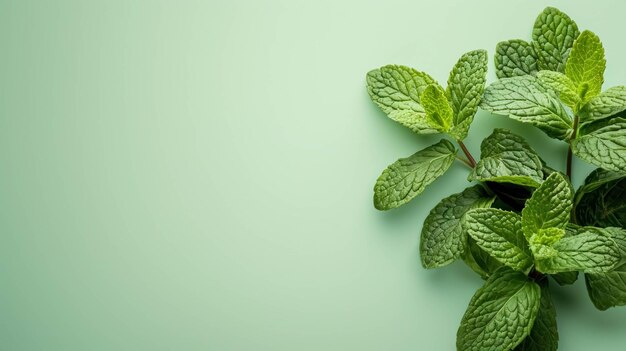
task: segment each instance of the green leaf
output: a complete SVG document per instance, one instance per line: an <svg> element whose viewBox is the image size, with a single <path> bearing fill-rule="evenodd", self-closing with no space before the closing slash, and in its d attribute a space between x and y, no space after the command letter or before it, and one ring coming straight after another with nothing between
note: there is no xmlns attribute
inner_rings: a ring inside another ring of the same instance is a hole
<svg viewBox="0 0 626 351"><path fill-rule="evenodd" d="M523 342L516 347L513 351L556 351L558 347L558 333L556 317L556 310L553 303L548 285L548 279L543 279L539 284L541 289L540 306L532 328L530 334L525 338Z"/></svg>
<svg viewBox="0 0 626 351"><path fill-rule="evenodd" d="M485 88L488 60L486 50L476 50L467 53L462 56L455 65L450 73L447 85L446 93L454 112L453 128L450 130L450 134L458 140L463 140L467 135L471 123L476 113Z"/></svg>
<svg viewBox="0 0 626 351"><path fill-rule="evenodd" d="M557 273L550 276L558 283L558 284L562 286L565 285L570 285L576 282L578 278L579 272L577 271L571 271L569 272L565 272Z"/></svg>
<svg viewBox="0 0 626 351"><path fill-rule="evenodd" d="M510 183L534 187L538 187L543 180L542 163L539 157L523 138L505 129L496 128L490 136L484 139L481 145L481 158L468 177L468 181L486 181Z"/></svg>
<svg viewBox="0 0 626 351"><path fill-rule="evenodd" d="M393 120L409 128L416 133L421 134L437 133L438 131L428 123L424 109L420 102L420 96L427 86L437 82L427 74L408 67L396 65L389 65L369 72L366 77L368 92L372 100Z"/></svg>
<svg viewBox="0 0 626 351"><path fill-rule="evenodd" d="M446 132L449 130L452 123L453 111L446 98L444 90L438 85L432 85L427 86L420 98L425 110L428 122L436 129L441 132Z"/></svg>
<svg viewBox="0 0 626 351"><path fill-rule="evenodd" d="M408 202L422 192L427 186L444 173L450 167L454 160L457 151L449 141L442 139L441 141L422 150L407 158L400 159L392 164L386 169L382 173L378 179L374 188L374 206L380 210L387 210L396 208Z"/></svg>
<svg viewBox="0 0 626 351"><path fill-rule="evenodd" d="M604 228L603 232L613 239L621 253L622 259L615 271L601 274L585 274L587 288L590 298L596 307L601 310L605 310L611 307L618 306L622 306L626 305L626 230L619 228Z"/></svg>
<svg viewBox="0 0 626 351"><path fill-rule="evenodd" d="M495 272L476 293L472 298L464 315L457 333L457 350L467 351L510 350L519 344L531 331L540 306L540 299L541 293L539 285L527 278L524 274L512 270L506 267L502 267Z"/></svg>
<svg viewBox="0 0 626 351"><path fill-rule="evenodd" d="M531 44L523 40L509 40L498 43L496 47L496 51L494 59L496 68L496 74L498 78L505 78L533 74L537 73L537 56Z"/></svg>
<svg viewBox="0 0 626 351"><path fill-rule="evenodd" d="M578 94L582 101L582 104L585 104L594 97L600 94L604 80L604 73L606 66L604 50L599 38L592 31L584 30L575 41L565 68L566 75L570 78L577 88Z"/></svg>
<svg viewBox="0 0 626 351"><path fill-rule="evenodd" d="M616 114L626 110L626 86L617 86L608 89L590 100L580 111L580 117L581 123L587 123L602 119Z"/></svg>
<svg viewBox="0 0 626 351"><path fill-rule="evenodd" d="M584 185L579 188L575 197L575 210L576 222L582 225L604 227L609 227L613 226L626 228L626 203L624 200L626 197L626 174L617 172L609 171L598 168L591 173L587 178Z"/></svg>
<svg viewBox="0 0 626 351"><path fill-rule="evenodd" d="M586 274L585 276L588 293L591 300L597 309L602 310L617 306L622 306L626 305L626 272L610 272L612 273L598 274Z"/></svg>
<svg viewBox="0 0 626 351"><path fill-rule="evenodd" d="M536 126L553 138L564 140L572 134L572 119L554 92L541 85L534 76L518 76L520 77L504 78L491 84L485 91L481 104L481 108L496 114L506 115L513 119Z"/></svg>
<svg viewBox="0 0 626 351"><path fill-rule="evenodd" d="M609 170L620 172L626 172L626 122L620 121L600 128L573 140L571 146L573 153L582 159L599 167Z"/></svg>
<svg viewBox="0 0 626 351"><path fill-rule="evenodd" d="M521 228L521 220L520 216L514 213L493 208L477 208L467 212L464 219L463 224L466 229L469 236L473 238L480 247L497 260L510 267L518 271L527 272L531 267L533 263L532 255L529 250Z"/></svg>
<svg viewBox="0 0 626 351"><path fill-rule="evenodd" d="M564 229L569 222L572 207L573 191L570 184L564 176L560 173L552 173L533 194L522 211L522 226L525 236L530 240L543 229L554 228Z"/></svg>
<svg viewBox="0 0 626 351"><path fill-rule="evenodd" d="M548 7L537 17L533 31L533 44L538 57L538 66L540 70L564 71L568 55L576 39L580 33L576 24L571 18L559 10L553 7Z"/></svg>
<svg viewBox="0 0 626 351"><path fill-rule="evenodd" d="M576 85L564 74L559 72L543 70L543 71L538 72L537 77L541 82L544 85L558 93L560 100L572 109L576 114L580 108L581 100L578 94Z"/></svg>
<svg viewBox="0 0 626 351"><path fill-rule="evenodd" d="M611 272L620 261L621 257L621 253L614 241L609 237L589 228L583 228L581 233L573 236L567 236L560 240L552 246L558 253L555 257L542 260L540 259L536 260L536 269L541 272L549 274L572 271L582 271L586 273L602 273Z"/></svg>
<svg viewBox="0 0 626 351"><path fill-rule="evenodd" d="M474 239L467 235L467 244L466 249L463 255L463 260L467 265L484 279L488 278L499 268L503 266L503 264L495 259L484 250L478 246Z"/></svg>
<svg viewBox="0 0 626 351"><path fill-rule="evenodd" d="M487 194L483 187L478 185L466 189L460 193L452 195L444 199L433 208L425 219L421 234L420 247L420 253L422 265L426 268L434 268L446 265L454 261L462 256L466 248L467 236L460 223L461 219L468 210L481 207L489 207L495 198Z"/></svg>

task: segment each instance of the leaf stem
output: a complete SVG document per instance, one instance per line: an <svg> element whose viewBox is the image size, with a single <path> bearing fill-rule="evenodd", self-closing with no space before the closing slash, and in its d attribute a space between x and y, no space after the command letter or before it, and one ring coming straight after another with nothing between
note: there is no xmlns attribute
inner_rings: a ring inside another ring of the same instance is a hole
<svg viewBox="0 0 626 351"><path fill-rule="evenodd" d="M462 140L457 139L457 142L463 151L471 168L475 168L476 164L476 162L475 160L465 145Z"/></svg>
<svg viewBox="0 0 626 351"><path fill-rule="evenodd" d="M573 128L573 132L568 142L568 150L566 164L566 174L570 181L571 181L572 175L572 156L573 156L571 143L577 136L577 132L579 121L579 116L575 115L574 119Z"/></svg>
<svg viewBox="0 0 626 351"><path fill-rule="evenodd" d="M468 160L457 155L456 157L457 159L458 160L467 166L471 169L473 169L472 165L470 164Z"/></svg>

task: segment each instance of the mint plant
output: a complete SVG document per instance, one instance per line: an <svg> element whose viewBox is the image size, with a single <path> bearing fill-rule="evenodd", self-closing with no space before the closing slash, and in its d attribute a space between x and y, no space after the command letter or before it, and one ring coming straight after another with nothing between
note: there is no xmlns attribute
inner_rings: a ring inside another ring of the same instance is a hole
<svg viewBox="0 0 626 351"><path fill-rule="evenodd" d="M551 281L561 285L573 284L583 272L591 301L600 310L626 304L626 182L626 87L618 86L603 90L606 61L602 44L597 35L587 29L581 32L571 18L557 9L548 7L536 19L530 42L519 39L502 42L496 45L495 62L497 80L485 88L488 60L486 50L475 50L462 55L452 69L445 89L428 74L406 66L390 65L370 71L366 76L369 95L388 117L419 134L443 134L440 141L388 166L379 177L374 187L374 207L383 211L397 208L410 201L449 169L456 159L469 167L468 181L473 183L462 192L445 197L430 212L423 223L420 241L420 258L424 268L438 268L461 259L486 281L471 300L457 333L457 351L488 350L558 350L557 314L550 294ZM566 142L570 146L564 156L565 174L548 166L523 138L509 130L497 128L481 144L478 162L463 144L479 107L486 111L533 125L550 137ZM571 181L573 154L598 167L575 192Z"/></svg>

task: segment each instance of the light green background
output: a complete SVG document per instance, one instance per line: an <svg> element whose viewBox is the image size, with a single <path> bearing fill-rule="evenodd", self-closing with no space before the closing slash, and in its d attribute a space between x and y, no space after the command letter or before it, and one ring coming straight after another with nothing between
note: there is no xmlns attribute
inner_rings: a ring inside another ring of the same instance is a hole
<svg viewBox="0 0 626 351"><path fill-rule="evenodd" d="M0 0L0 350L453 350L457 326L468 302L481 280L460 263L433 272L421 268L417 251L421 221L439 199L466 187L466 170L460 163L409 206L383 214L372 208L373 182L386 165L438 139L418 136L387 119L367 98L364 80L367 70L389 63L412 65L444 82L453 63L465 51L485 47L492 54L497 41L518 37L528 39L535 16L547 5L559 6L583 27L596 31L605 43L608 61L606 86L626 83L623 15L626 9L624 1L531 1L527 0L367 1L60 1ZM598 312L588 300L582 280L573 287L555 289L562 351L624 350L626 309ZM564 168L565 146L528 127L480 112L467 143L475 154L480 140L495 126L518 128L554 167ZM580 183L590 168L577 161L575 181ZM490 61L489 81L495 78Z"/></svg>

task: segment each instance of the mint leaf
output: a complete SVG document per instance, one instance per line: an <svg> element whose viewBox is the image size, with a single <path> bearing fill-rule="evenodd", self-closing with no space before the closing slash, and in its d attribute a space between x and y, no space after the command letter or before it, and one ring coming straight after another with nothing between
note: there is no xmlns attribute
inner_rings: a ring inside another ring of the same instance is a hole
<svg viewBox="0 0 626 351"><path fill-rule="evenodd" d="M502 267L495 272L476 293L472 298L464 315L457 333L457 349L465 351L510 350L520 343L531 331L540 306L540 287L534 282L529 280L524 274L512 270L506 267Z"/></svg>
<svg viewBox="0 0 626 351"><path fill-rule="evenodd" d="M590 100L580 111L580 119L583 124L605 118L626 110L626 87L622 86L617 86L608 89Z"/></svg>
<svg viewBox="0 0 626 351"><path fill-rule="evenodd" d="M612 273L598 274L586 274L585 276L587 289L590 298L596 308L600 310L606 310L612 307L626 305L626 272L610 272Z"/></svg>
<svg viewBox="0 0 626 351"><path fill-rule="evenodd" d="M421 232L420 249L420 253L422 265L426 268L434 268L446 265L461 257L466 248L467 236L461 225L461 219L468 210L481 207L489 207L495 198L487 194L483 187L478 185L466 189L460 193L452 195L444 199L434 207L426 218Z"/></svg>
<svg viewBox="0 0 626 351"><path fill-rule="evenodd" d="M601 310L605 310L611 307L618 306L622 306L626 305L626 230L619 228L604 228L603 232L613 239L621 253L622 259L618 265L614 272L599 274L585 274L587 288L590 298L596 307Z"/></svg>
<svg viewBox="0 0 626 351"><path fill-rule="evenodd" d="M541 82L544 85L558 93L560 100L572 109L576 114L580 108L581 100L579 96L578 97L577 87L572 80L568 78L565 74L559 72L543 70L543 71L538 72L537 77Z"/></svg>
<svg viewBox="0 0 626 351"><path fill-rule="evenodd" d="M539 186L543 180L542 163L539 157L523 138L505 129L496 128L491 135L484 139L481 145L481 158L468 177L468 181L481 181L502 182L535 187Z"/></svg>
<svg viewBox="0 0 626 351"><path fill-rule="evenodd" d="M452 124L453 111L446 98L444 90L438 85L433 85L428 86L423 92L420 98L425 110L427 121L436 129L441 132L447 132Z"/></svg>
<svg viewBox="0 0 626 351"><path fill-rule="evenodd" d="M463 140L467 135L471 123L476 113L485 88L488 59L486 50L476 50L467 53L462 56L455 65L450 73L447 85L446 93L454 112L453 128L449 133L458 140Z"/></svg>
<svg viewBox="0 0 626 351"><path fill-rule="evenodd" d="M493 208L478 208L470 210L466 213L463 224L466 229L469 236L473 238L480 247L497 260L506 265L518 271L527 272L533 264L532 256L529 250L521 228L521 220L520 216L514 213Z"/></svg>
<svg viewBox="0 0 626 351"><path fill-rule="evenodd" d="M576 39L580 33L576 24L568 15L553 7L548 7L537 17L533 31L533 44L538 57L538 66L540 70L564 71L568 55Z"/></svg>
<svg viewBox="0 0 626 351"><path fill-rule="evenodd" d="M380 210L387 210L396 208L408 202L421 193L427 186L444 173L450 167L454 160L457 152L453 145L448 141L443 139L437 143L417 152L408 158L399 159L384 170L378 179L374 188L374 207Z"/></svg>
<svg viewBox="0 0 626 351"><path fill-rule="evenodd" d="M537 188L522 211L522 228L526 237L530 240L534 235L538 235L539 231L543 229L556 228L564 229L569 222L572 207L573 191L570 184L561 173L553 173L547 178L539 188Z"/></svg>
<svg viewBox="0 0 626 351"><path fill-rule="evenodd" d="M537 57L531 44L523 40L509 40L498 43L496 47L496 51L494 59L496 68L496 74L498 78L505 78L533 74L537 72Z"/></svg>
<svg viewBox="0 0 626 351"><path fill-rule="evenodd" d="M427 74L408 67L397 65L389 65L370 71L366 76L368 92L373 102L377 104L391 119L409 128L416 133L421 134L437 133L437 130L428 123L424 109L420 103L420 96L427 86L437 82Z"/></svg>
<svg viewBox="0 0 626 351"><path fill-rule="evenodd" d="M609 237L589 228L583 228L581 233L573 236L567 236L560 240L552 246L559 254L551 258L542 260L540 259L536 260L536 269L543 273L552 274L571 271L582 271L586 273L604 273L609 272L614 269L621 259L621 254L615 242Z"/></svg>
<svg viewBox="0 0 626 351"><path fill-rule="evenodd" d="M481 108L490 112L508 116L513 119L536 126L553 138L564 140L572 134L572 120L559 100L552 91L542 86L534 76L518 76L520 77L504 78L491 84L485 91L481 104Z"/></svg>
<svg viewBox="0 0 626 351"><path fill-rule="evenodd" d="M613 226L626 228L626 202L623 201L626 196L626 174L612 171L609 171L598 168L589 175L585 181L584 185L580 187L576 193L575 200L575 213L577 224L602 227L609 227Z"/></svg>
<svg viewBox="0 0 626 351"><path fill-rule="evenodd" d="M626 172L626 122L620 121L615 123L602 127L587 134L579 137L573 140L571 145L573 153L582 159L599 167L609 170L621 172Z"/></svg>
<svg viewBox="0 0 626 351"><path fill-rule="evenodd" d="M584 104L600 93L604 79L604 73L606 66L604 50L599 38L592 31L584 30L575 41L565 68L565 73L572 81L576 85L578 94Z"/></svg>
<svg viewBox="0 0 626 351"><path fill-rule="evenodd" d="M516 347L513 351L556 351L558 347L558 333L556 317L556 310L553 303L550 292L547 279L543 279L539 284L541 289L540 306L532 328L530 334L525 338L523 342Z"/></svg>
<svg viewBox="0 0 626 351"><path fill-rule="evenodd" d="M466 249L463 255L463 260L467 265L484 279L489 278L498 268L502 267L502 263L495 259L484 250L478 246L474 239L467 235L467 244Z"/></svg>

